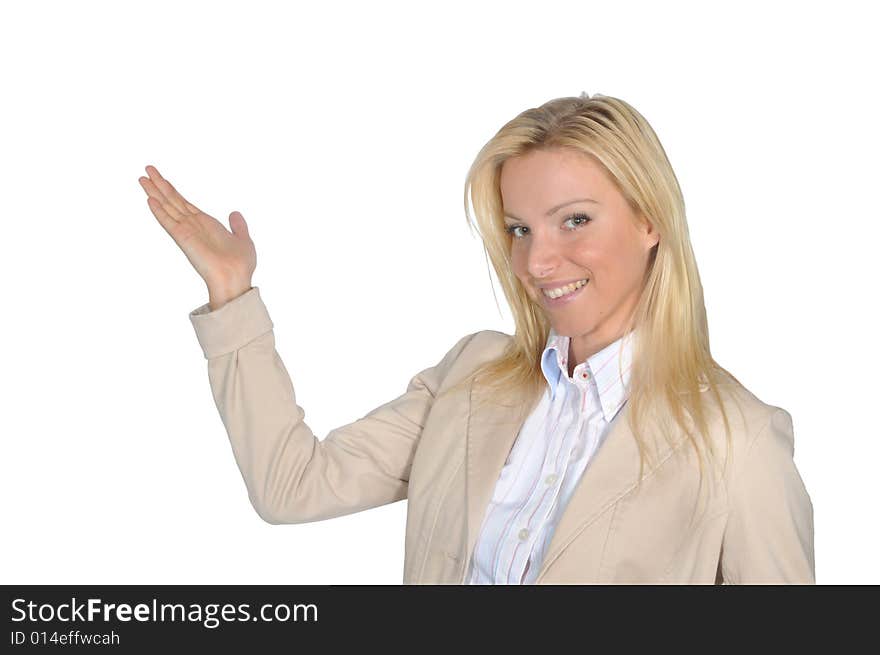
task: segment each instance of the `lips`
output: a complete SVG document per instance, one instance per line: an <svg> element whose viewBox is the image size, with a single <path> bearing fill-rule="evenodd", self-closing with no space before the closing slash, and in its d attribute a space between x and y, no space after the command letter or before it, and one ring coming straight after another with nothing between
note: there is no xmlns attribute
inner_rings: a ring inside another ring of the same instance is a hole
<svg viewBox="0 0 880 655"><path fill-rule="evenodd" d="M590 283L590 279L587 279L587 282L570 294L553 299L547 296L542 292L539 292L543 303L546 307L553 308L566 304L575 300Z"/></svg>
<svg viewBox="0 0 880 655"><path fill-rule="evenodd" d="M561 280L549 283L540 284L536 284L537 287L543 289L551 289L564 287L588 278L574 278L576 279L565 280Z"/></svg>
<svg viewBox="0 0 880 655"><path fill-rule="evenodd" d="M589 280L589 277L575 281L574 283L569 283L558 285L551 287L541 287L543 295L556 298L563 297L572 293L586 284ZM554 292L565 290L563 294L554 293Z"/></svg>

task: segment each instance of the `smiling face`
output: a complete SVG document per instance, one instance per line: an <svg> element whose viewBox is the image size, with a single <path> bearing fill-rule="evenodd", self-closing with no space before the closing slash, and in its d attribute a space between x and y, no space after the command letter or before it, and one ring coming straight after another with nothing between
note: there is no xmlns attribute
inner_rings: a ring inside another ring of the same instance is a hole
<svg viewBox="0 0 880 655"><path fill-rule="evenodd" d="M506 225L512 236L511 253L513 271L534 301L541 305L556 333L572 337L569 357L570 369L622 336L628 319L639 299L652 248L660 238L647 222L641 223L604 169L592 157L567 149L533 150L506 161L502 167L500 184ZM552 301L543 294L542 285L554 287L585 279L589 281L570 297Z"/></svg>

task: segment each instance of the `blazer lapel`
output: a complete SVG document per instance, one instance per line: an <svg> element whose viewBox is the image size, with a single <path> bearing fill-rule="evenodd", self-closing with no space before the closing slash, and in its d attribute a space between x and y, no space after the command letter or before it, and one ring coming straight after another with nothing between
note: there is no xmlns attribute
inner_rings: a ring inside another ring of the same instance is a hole
<svg viewBox="0 0 880 655"><path fill-rule="evenodd" d="M638 445L628 422L630 403L626 402L608 428L609 432L596 453L594 453L562 514L549 544L535 583L539 584L547 570L571 542L601 514L637 485L639 474L640 459ZM649 452L644 465L642 480L646 478L687 440L683 433L677 434L671 443L648 424L642 427Z"/></svg>
<svg viewBox="0 0 880 655"><path fill-rule="evenodd" d="M467 433L466 468L467 523L466 547L467 557L462 575L466 576L483 519L502 468L525 420L541 396L528 398L522 393L500 404L491 402L478 405L484 398L485 391L472 385L470 396L470 414ZM546 570L580 532L613 503L636 485L639 471L639 452L634 436L627 422L629 403L627 402L611 423L608 435L590 461L561 517L551 540L536 583L540 581ZM657 455L645 463L645 477L686 440L678 439L671 445L664 439L648 434L649 445Z"/></svg>
<svg viewBox="0 0 880 655"><path fill-rule="evenodd" d="M486 400L486 390L472 383L469 398L470 405L467 431L466 460L466 497L467 501L466 534L466 557L461 583L467 574L480 528L497 481L506 460L525 420L541 396L529 397L523 392L513 394L501 404Z"/></svg>

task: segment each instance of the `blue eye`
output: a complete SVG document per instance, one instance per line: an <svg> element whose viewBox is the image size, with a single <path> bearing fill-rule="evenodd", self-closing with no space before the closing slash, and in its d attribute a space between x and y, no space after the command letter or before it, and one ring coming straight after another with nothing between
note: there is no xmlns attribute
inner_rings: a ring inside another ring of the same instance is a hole
<svg viewBox="0 0 880 655"><path fill-rule="evenodd" d="M580 220L571 231L577 230L585 225L592 220L590 217L582 213L575 213L566 218L566 222ZM527 227L519 225L513 225L505 227L505 231L516 239L523 238L514 231L521 228L528 229Z"/></svg>

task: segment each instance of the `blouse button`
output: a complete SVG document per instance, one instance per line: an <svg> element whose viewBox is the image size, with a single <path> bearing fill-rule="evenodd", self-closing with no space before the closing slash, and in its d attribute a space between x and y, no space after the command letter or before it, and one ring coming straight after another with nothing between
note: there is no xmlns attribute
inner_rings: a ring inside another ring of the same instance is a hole
<svg viewBox="0 0 880 655"><path fill-rule="evenodd" d="M557 476L555 473L548 475L545 479L546 484L551 485L556 482L557 478Z"/></svg>
<svg viewBox="0 0 880 655"><path fill-rule="evenodd" d="M520 530L518 535L521 540L526 540L529 534L529 530L524 528Z"/></svg>

